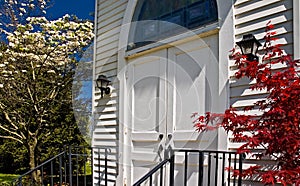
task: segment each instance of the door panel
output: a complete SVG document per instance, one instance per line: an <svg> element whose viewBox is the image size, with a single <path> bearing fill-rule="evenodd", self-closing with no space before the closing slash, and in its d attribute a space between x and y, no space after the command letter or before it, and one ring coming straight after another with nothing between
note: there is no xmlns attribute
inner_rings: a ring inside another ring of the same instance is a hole
<svg viewBox="0 0 300 186"><path fill-rule="evenodd" d="M193 118L190 117L194 112L198 112L199 114L203 114L208 111L211 111L213 102L212 99L215 94L218 94L218 90L214 89L218 86L218 67L210 47L202 43L196 42L192 42L187 46L179 46L168 49L168 53L168 107L167 132L171 136L165 145L167 149L175 148L176 149L208 149L215 150L217 147L217 131L213 131L205 133L198 133L193 126ZM187 177L188 185L196 185L198 180L198 153L191 153L189 156ZM175 161L175 176L175 185L183 185L184 173L185 169L184 154L177 153Z"/></svg>
<svg viewBox="0 0 300 186"><path fill-rule="evenodd" d="M164 159L164 135L166 131L166 81L165 83L166 75L166 50L154 53L136 58L136 59L129 61L128 76L128 85L130 98L131 98L129 107L130 111L131 125L131 141L132 145L131 150L132 176L133 183L134 182L149 171L154 166L159 162Z"/></svg>
<svg viewBox="0 0 300 186"><path fill-rule="evenodd" d="M168 49L168 79L171 83L171 86L168 86L169 108L172 112L169 112L167 126L168 134L172 134L172 139L169 144L175 148L190 148L205 149L210 148L215 149L213 142L215 134L214 132L202 134L198 133L193 126L193 118L190 116L195 112L202 114L210 110L211 91L209 83L218 84L218 80L217 76L214 80L207 81L207 74L212 65L211 59L209 58L210 52L210 48L206 46L192 45L192 43L186 51L182 51L179 46Z"/></svg>

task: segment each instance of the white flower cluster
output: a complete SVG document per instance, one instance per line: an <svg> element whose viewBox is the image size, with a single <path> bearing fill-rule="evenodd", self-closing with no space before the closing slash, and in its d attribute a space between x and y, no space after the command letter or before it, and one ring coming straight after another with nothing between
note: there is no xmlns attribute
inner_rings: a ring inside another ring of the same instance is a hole
<svg viewBox="0 0 300 186"><path fill-rule="evenodd" d="M25 73L34 71L37 69L45 68L47 74L55 74L56 69L65 67L74 62L74 54L79 52L84 47L88 46L91 42L94 36L93 31L93 24L90 22L79 22L78 20L74 20L68 15L65 16L57 20L50 21L43 17L31 17L26 19L28 23L24 24L19 24L14 32L6 32L8 45L5 49L1 48L0 53L0 76L4 77L8 77L13 74L20 72ZM15 66L22 66L22 68L15 69ZM30 65L31 70L24 70L29 67ZM42 3L44 1L38 0ZM21 65L20 63L25 63Z"/></svg>

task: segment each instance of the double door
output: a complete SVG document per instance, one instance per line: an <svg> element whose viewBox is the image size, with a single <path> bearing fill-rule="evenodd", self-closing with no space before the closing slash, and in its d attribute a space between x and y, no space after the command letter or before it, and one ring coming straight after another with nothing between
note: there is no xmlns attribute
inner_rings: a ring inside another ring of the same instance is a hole
<svg viewBox="0 0 300 186"><path fill-rule="evenodd" d="M194 42L153 52L128 60L127 85L129 98L128 111L128 115L130 126L129 132L131 144L130 148L131 180L134 182L144 175L159 162L169 156L170 149L184 148L191 149L215 149L217 132L203 133L196 132L193 126L193 119L191 116L194 112L203 113L210 110L213 103L213 98L218 85L218 67L213 53L207 45Z"/></svg>

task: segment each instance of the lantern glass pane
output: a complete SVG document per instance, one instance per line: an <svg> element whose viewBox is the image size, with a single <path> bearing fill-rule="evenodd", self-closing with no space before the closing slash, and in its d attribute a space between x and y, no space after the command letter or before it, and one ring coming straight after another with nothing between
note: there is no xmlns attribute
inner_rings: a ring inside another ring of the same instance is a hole
<svg viewBox="0 0 300 186"><path fill-rule="evenodd" d="M254 43L250 42L245 42L242 46L243 54L251 54L252 52L252 47L253 45L252 44Z"/></svg>
<svg viewBox="0 0 300 186"><path fill-rule="evenodd" d="M256 55L258 48L257 42L256 44L254 41L253 48L253 55Z"/></svg>
<svg viewBox="0 0 300 186"><path fill-rule="evenodd" d="M107 84L104 86L108 87L109 81L104 82Z"/></svg>
<svg viewBox="0 0 300 186"><path fill-rule="evenodd" d="M97 78L96 83L96 84L98 88L101 87L101 83Z"/></svg>

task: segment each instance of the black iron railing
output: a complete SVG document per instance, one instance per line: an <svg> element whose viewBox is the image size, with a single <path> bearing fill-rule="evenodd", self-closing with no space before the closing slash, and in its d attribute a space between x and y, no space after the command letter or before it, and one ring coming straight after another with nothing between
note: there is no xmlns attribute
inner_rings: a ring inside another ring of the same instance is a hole
<svg viewBox="0 0 300 186"><path fill-rule="evenodd" d="M147 181L149 181L149 185L153 186L153 177L156 176L155 174L159 173L159 179L158 184L154 184L156 185L160 184L161 186L165 184L162 183L165 181L163 175L164 177L164 170L165 170L168 163L169 163L171 167L171 165L174 165L174 158L169 158L171 159L167 159L161 162L155 167L149 171L146 175L141 178L135 183L134 182L133 186L139 186L143 183Z"/></svg>
<svg viewBox="0 0 300 186"><path fill-rule="evenodd" d="M20 176L12 182L12 186L21 186L26 185L35 186L37 185L64 186L68 185L73 186L82 186L93 185L93 178L98 179L98 182L107 185L107 173L108 175L107 166L108 156L109 150L104 147L66 147L63 152L62 152L50 159L39 165L34 169L31 170ZM99 170L93 170L93 165L95 165L94 168L99 166ZM100 165L102 167L100 170Z"/></svg>
<svg viewBox="0 0 300 186"><path fill-rule="evenodd" d="M214 151L190 150L180 149L178 150L172 150L170 158L165 160L160 163L144 176L137 181L133 186L146 185L153 185L154 181L156 185L163 186L167 185L174 186L174 185L187 186L189 182L189 178L193 175L197 175L196 180L194 177L193 185L203 186L204 185L210 186L213 185L218 185L227 186L225 185L242 186L242 178L235 173L242 172L242 161L244 156L235 152L223 151Z"/></svg>

